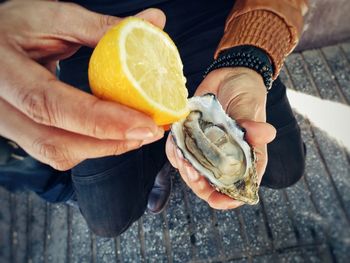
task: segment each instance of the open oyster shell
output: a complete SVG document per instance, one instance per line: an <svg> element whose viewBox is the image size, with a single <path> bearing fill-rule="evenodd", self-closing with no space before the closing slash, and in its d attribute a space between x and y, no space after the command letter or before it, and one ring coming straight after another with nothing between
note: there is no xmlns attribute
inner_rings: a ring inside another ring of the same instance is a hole
<svg viewBox="0 0 350 263"><path fill-rule="evenodd" d="M237 200L250 204L255 204L259 202L255 155L253 150L244 139L244 133L241 127L231 118L226 114L222 107L213 94L190 98L189 103L190 112L187 117L173 124L171 130L175 143L182 153L184 157L200 174L204 175L217 190Z"/></svg>

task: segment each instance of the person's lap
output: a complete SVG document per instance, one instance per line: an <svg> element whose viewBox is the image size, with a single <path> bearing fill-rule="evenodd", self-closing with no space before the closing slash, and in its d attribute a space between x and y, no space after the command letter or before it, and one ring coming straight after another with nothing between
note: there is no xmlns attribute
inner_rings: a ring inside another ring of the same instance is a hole
<svg viewBox="0 0 350 263"><path fill-rule="evenodd" d="M74 191L83 215L92 230L98 234L105 236L115 236L122 232L143 214L146 208L148 195L153 185L156 174L166 161L165 150L166 135L162 140L126 154L84 161L71 170L71 180L67 173L61 178L45 165L37 163L37 168L42 170L42 177L48 179L48 183L59 183L62 194L55 191L41 193L42 197L50 201L65 201L71 197ZM213 15L204 12L205 7L199 7L201 3L189 5L188 10L176 8L176 1L170 1L159 6L167 15L167 25L165 29L174 40L179 49L184 65L184 71L190 96L192 96L202 79L202 75L206 68L212 61L215 49L222 35L225 18L232 4L222 4L222 12L217 12L217 6L212 9ZM267 108L267 121L277 128L277 139L268 146L269 163L261 184L274 188L286 187L300 178L304 167L304 153L299 130L285 94L285 87L278 79L268 95ZM89 93L87 73L88 61L92 50L83 48L72 57L60 63L59 79ZM196 8L204 9L201 15L185 18L186 14L195 12ZM28 186L26 187L39 193L42 189L32 189ZM55 174L57 181L49 179ZM56 189L53 187L46 185L46 189ZM25 180L30 180L30 175Z"/></svg>

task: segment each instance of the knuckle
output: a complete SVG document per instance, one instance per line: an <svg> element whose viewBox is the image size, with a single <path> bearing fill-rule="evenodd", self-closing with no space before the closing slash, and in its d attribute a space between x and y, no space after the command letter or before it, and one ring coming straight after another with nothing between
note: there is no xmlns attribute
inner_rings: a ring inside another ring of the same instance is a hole
<svg viewBox="0 0 350 263"><path fill-rule="evenodd" d="M48 140L46 139L38 138L40 139L35 140L32 147L39 157L42 160L47 163L55 169L58 170L62 171L71 168L71 166L72 162L67 158L67 154L63 154L65 153L57 146Z"/></svg>
<svg viewBox="0 0 350 263"><path fill-rule="evenodd" d="M87 109L86 113L83 118L84 118L83 125L87 134L93 137L101 139L115 139L119 136L121 137L123 132L120 126L116 126L116 122L112 121L109 115L101 114L101 109L103 108L102 101L94 97L94 101L89 101L89 103L83 106Z"/></svg>
<svg viewBox="0 0 350 263"><path fill-rule="evenodd" d="M34 141L33 146L34 150L41 156L46 159L50 160L54 160L58 158L56 157L59 156L59 151L56 146L49 142L45 139L41 139L41 138Z"/></svg>
<svg viewBox="0 0 350 263"><path fill-rule="evenodd" d="M108 15L101 15L99 19L100 25L101 28L105 28L106 26L110 26L115 24L116 20L116 18L112 16Z"/></svg>
<svg viewBox="0 0 350 263"><path fill-rule="evenodd" d="M95 115L95 112L98 112L97 108L98 109L100 102L97 98L89 105L85 108L89 108L92 110L89 110L90 114L87 114L86 117L85 122L88 133L93 137L103 139L101 138L105 138L106 130L106 128L104 124L104 119L99 117Z"/></svg>
<svg viewBox="0 0 350 263"><path fill-rule="evenodd" d="M119 155L128 151L128 145L126 141L119 141L119 142L115 144L113 151L113 155Z"/></svg>
<svg viewBox="0 0 350 263"><path fill-rule="evenodd" d="M49 100L47 89L35 89L24 93L20 98L20 102L25 114L38 123L49 125L53 124L53 117L52 110L50 105Z"/></svg>
<svg viewBox="0 0 350 263"><path fill-rule="evenodd" d="M54 163L50 163L51 168L52 167L56 170L61 171L65 171L71 169L74 165L72 163L66 162L52 162Z"/></svg>
<svg viewBox="0 0 350 263"><path fill-rule="evenodd" d="M89 124L89 121L86 126L89 127L90 127L90 132L91 136L97 138L101 139L105 139L108 138L107 133L108 135L107 129L108 131L107 125L104 125L103 121L100 119L96 118L92 118Z"/></svg>
<svg viewBox="0 0 350 263"><path fill-rule="evenodd" d="M113 155L117 155L121 154L121 149L123 146L121 145L122 143L123 142L115 144L114 148L112 152Z"/></svg>

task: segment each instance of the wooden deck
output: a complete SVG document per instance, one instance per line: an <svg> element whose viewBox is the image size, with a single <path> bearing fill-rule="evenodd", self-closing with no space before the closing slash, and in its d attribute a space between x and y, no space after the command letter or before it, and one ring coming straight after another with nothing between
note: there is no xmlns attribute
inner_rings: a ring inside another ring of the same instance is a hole
<svg viewBox="0 0 350 263"><path fill-rule="evenodd" d="M0 263L15 262L80 262L205 262L349 262L350 254L350 162L349 151L333 139L328 132L313 124L313 120L298 114L298 118L307 147L307 157L306 174L297 184L285 190L274 190L262 188L260 192L261 202L255 206L247 206L227 212L215 211L193 195L189 189L182 183L177 174L173 173L174 188L168 208L163 214L156 216L146 214L119 238L110 239L97 237L90 232L77 209L63 205L53 205L45 203L33 194L23 193L12 194L0 188ZM281 74L287 88L350 107L350 42L333 46L291 54ZM348 123L347 131L350 137L350 116L342 122Z"/></svg>

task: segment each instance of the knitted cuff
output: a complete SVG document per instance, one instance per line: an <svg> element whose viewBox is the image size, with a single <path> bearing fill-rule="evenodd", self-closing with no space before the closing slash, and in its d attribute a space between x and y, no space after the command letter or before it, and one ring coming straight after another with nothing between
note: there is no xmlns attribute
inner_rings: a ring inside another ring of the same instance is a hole
<svg viewBox="0 0 350 263"><path fill-rule="evenodd" d="M256 10L241 15L232 19L226 27L225 33L219 45L214 58L217 58L219 53L224 50L237 46L248 45L257 47L265 51L269 56L274 66L274 72L273 79L276 79L283 64L285 57L292 51L296 44L296 42L284 21L278 16L271 12L263 10Z"/></svg>

